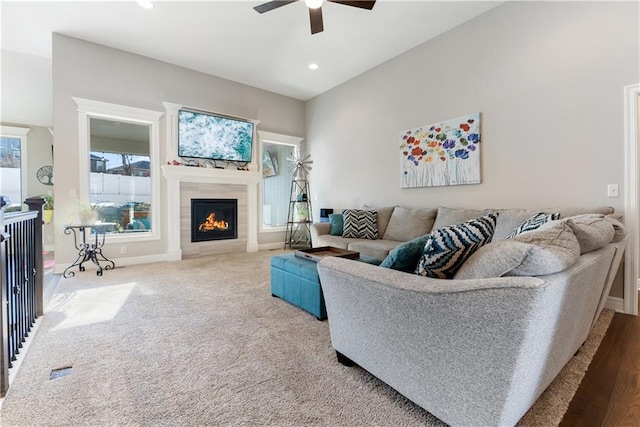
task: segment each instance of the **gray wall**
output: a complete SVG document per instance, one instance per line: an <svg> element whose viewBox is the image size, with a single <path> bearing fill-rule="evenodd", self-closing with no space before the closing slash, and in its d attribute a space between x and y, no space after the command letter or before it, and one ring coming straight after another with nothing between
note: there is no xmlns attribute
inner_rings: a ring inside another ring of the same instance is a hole
<svg viewBox="0 0 640 427"><path fill-rule="evenodd" d="M623 209L623 153L624 149L623 86L640 81L639 3L635 2L613 3L595 2L508 2L306 103L306 140L315 164L310 177L316 212L321 207L343 208L360 206L364 203L384 205L474 207L539 207L561 205L608 205ZM482 184L400 190L399 132L474 112L481 112L482 154ZM607 184L620 183L620 198L606 198Z"/></svg>
<svg viewBox="0 0 640 427"><path fill-rule="evenodd" d="M609 205L622 212L624 205L624 123L623 86L640 82L639 2L508 2L306 103L306 141L315 164L310 176L316 219L320 206L338 209L361 206L364 202L376 205L439 206L485 208ZM481 185L471 185L400 190L399 132L463 115L481 111ZM607 184L620 183L620 198L607 198ZM617 281L610 295L623 297L622 283Z"/></svg>
<svg viewBox="0 0 640 427"><path fill-rule="evenodd" d="M76 106L71 97L76 97L159 111L163 111L162 101L186 105L210 111L259 120L259 129L289 135L300 136L304 135L304 105L301 101L148 58L54 33L53 38L53 91L56 174L56 207L67 207L67 213L62 209L56 209L56 223L61 224L69 221L69 207L74 205L73 189L78 190L78 180L88 179L88 174L77 169L78 159L78 124ZM131 257L166 253L166 213L163 206L162 219L163 240L159 242L127 243L127 256ZM59 239L56 245L56 263L72 262L75 258L75 251L69 238ZM165 159L166 146L164 120L160 128L161 162ZM270 236L259 236L259 241L275 239L283 240L283 236ZM162 201L166 198L165 183L162 177Z"/></svg>

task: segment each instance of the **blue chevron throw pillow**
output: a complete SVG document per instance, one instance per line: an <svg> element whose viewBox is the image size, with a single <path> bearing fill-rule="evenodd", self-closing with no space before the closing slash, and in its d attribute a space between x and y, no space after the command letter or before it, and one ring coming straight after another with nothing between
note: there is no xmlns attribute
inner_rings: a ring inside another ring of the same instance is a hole
<svg viewBox="0 0 640 427"><path fill-rule="evenodd" d="M485 244L489 243L493 236L497 220L498 213L492 213L455 225L445 227L432 231L425 245L423 254L414 273L434 278L451 279L470 255Z"/></svg>
<svg viewBox="0 0 640 427"><path fill-rule="evenodd" d="M558 219L560 215L559 213L554 213L548 214L541 212L536 214L532 217L527 220L517 227L510 235L506 237L507 239L515 237L525 232L530 231L537 229L547 222Z"/></svg>
<svg viewBox="0 0 640 427"><path fill-rule="evenodd" d="M351 238L358 238L376 240L378 237L377 212L373 211L350 209L346 209L343 211L344 223L342 237Z"/></svg>

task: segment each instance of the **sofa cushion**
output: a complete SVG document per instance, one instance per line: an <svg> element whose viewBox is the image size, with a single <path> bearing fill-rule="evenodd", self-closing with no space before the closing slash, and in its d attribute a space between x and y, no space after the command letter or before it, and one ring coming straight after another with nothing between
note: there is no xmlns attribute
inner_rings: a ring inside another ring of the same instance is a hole
<svg viewBox="0 0 640 427"><path fill-rule="evenodd" d="M491 213L462 223L433 230L430 234L425 245L422 256L415 271L418 274L434 278L451 279L457 271L471 254L485 244L490 242L495 229L498 213Z"/></svg>
<svg viewBox="0 0 640 427"><path fill-rule="evenodd" d="M437 211L434 209L416 209L401 207L396 207L394 209L383 237L384 240L390 240L394 241L405 242L426 234L431 231Z"/></svg>
<svg viewBox="0 0 640 427"><path fill-rule="evenodd" d="M430 235L428 234L400 244L391 250L386 258L381 262L380 267L389 268L406 272L414 272L422 254L426 243Z"/></svg>
<svg viewBox="0 0 640 427"><path fill-rule="evenodd" d="M474 253L467 259L454 276L455 279L478 279L500 277L510 272L515 268L521 265L525 259L533 249L533 245L509 239L490 243L483 246Z"/></svg>
<svg viewBox="0 0 640 427"><path fill-rule="evenodd" d="M596 206L592 207L567 207L549 208L541 209L542 212L549 213L559 213L559 219L563 219L579 215L588 214L596 214L609 215L614 213L614 208L609 206Z"/></svg>
<svg viewBox="0 0 640 427"><path fill-rule="evenodd" d="M378 239L377 212L354 209L346 209L343 211L344 221L343 232L342 236L346 238L351 238Z"/></svg>
<svg viewBox="0 0 640 427"><path fill-rule="evenodd" d="M396 206L384 207L376 207L370 206L365 204L362 209L365 210L375 210L378 214L378 232L379 236L384 236L386 230L393 212Z"/></svg>
<svg viewBox="0 0 640 427"><path fill-rule="evenodd" d="M592 214L588 214L567 218L566 222L572 230L578 241L581 254L587 253L600 248L604 246L613 240L615 233L613 224L605 219L604 215Z"/></svg>
<svg viewBox="0 0 640 427"><path fill-rule="evenodd" d="M492 211L500 213L498 219L492 242L494 242L506 239L513 231L515 229L525 221L540 211L528 209L499 209Z"/></svg>
<svg viewBox="0 0 640 427"><path fill-rule="evenodd" d="M361 256L376 258L378 261L383 260L386 258L391 250L402 242L383 240L373 240L359 239L349 242L348 249L354 251L359 252Z"/></svg>
<svg viewBox="0 0 640 427"><path fill-rule="evenodd" d="M331 226L329 234L336 236L342 236L343 232L344 220L343 214L342 213L338 214L330 214L329 219Z"/></svg>
<svg viewBox="0 0 640 427"><path fill-rule="evenodd" d="M605 216L606 220L611 223L614 228L614 236L611 243L621 242L627 234L626 229L623 223L617 219L611 216Z"/></svg>
<svg viewBox="0 0 640 427"><path fill-rule="evenodd" d="M554 213L548 214L540 212L525 221L512 231L507 237L507 239L515 237L523 233L535 230L541 227L541 226L549 221L556 220L559 218L559 213Z"/></svg>
<svg viewBox="0 0 640 427"><path fill-rule="evenodd" d="M539 229L521 234L511 240L532 245L533 247L521 264L506 274L510 276L537 276L555 273L563 270L574 264L580 255L580 246L576 237L569 226L565 221L552 221L543 225Z"/></svg>
<svg viewBox="0 0 640 427"><path fill-rule="evenodd" d="M485 214L485 211L481 210L475 210L461 209L442 207L438 207L435 221L433 224L433 230L448 226L462 223L481 216Z"/></svg>
<svg viewBox="0 0 640 427"><path fill-rule="evenodd" d="M317 240L313 242L314 247L330 246L344 249L348 249L349 244L353 242L359 241L361 239L344 238L341 236L335 236L328 234L318 235Z"/></svg>

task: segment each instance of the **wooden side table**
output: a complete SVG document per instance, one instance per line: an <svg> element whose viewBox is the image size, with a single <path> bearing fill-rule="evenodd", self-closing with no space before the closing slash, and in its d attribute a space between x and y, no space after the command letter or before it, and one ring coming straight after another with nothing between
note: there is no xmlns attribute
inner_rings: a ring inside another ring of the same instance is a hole
<svg viewBox="0 0 640 427"><path fill-rule="evenodd" d="M94 223L96 224L64 225L64 233L68 235L73 234L75 247L78 251L78 256L74 263L65 269L63 273L64 278L76 276L74 272L69 270L78 265L79 271L85 271L84 263L90 261L98 268L96 274L102 277L103 271L115 268L115 263L104 256L102 252L102 248L105 242L105 236L107 232L113 229L116 223ZM100 263L101 261L107 264L103 267Z"/></svg>

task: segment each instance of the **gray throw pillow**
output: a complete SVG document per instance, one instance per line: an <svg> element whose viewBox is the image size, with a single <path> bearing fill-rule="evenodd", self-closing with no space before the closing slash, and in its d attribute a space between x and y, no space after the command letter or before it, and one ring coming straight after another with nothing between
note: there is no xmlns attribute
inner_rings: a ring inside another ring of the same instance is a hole
<svg viewBox="0 0 640 427"><path fill-rule="evenodd" d="M626 228L622 222L617 219L610 216L605 216L606 220L611 223L614 228L614 236L611 243L621 242L627 234Z"/></svg>
<svg viewBox="0 0 640 427"><path fill-rule="evenodd" d="M532 245L533 247L521 264L506 274L510 276L537 276L555 273L564 270L574 264L580 256L580 246L576 237L569 226L565 221L553 221L540 227L539 229L516 236L511 240Z"/></svg>
<svg viewBox="0 0 640 427"><path fill-rule="evenodd" d="M566 221L576 237L580 246L580 250L581 254L587 253L601 248L613 240L615 233L613 224L605 219L603 215L592 214L588 214L567 218Z"/></svg>
<svg viewBox="0 0 640 427"><path fill-rule="evenodd" d="M467 261L463 264L455 275L453 279L477 279L501 277L521 265L533 248L533 245L520 242L511 239L496 242L492 242L482 247L472 254Z"/></svg>

